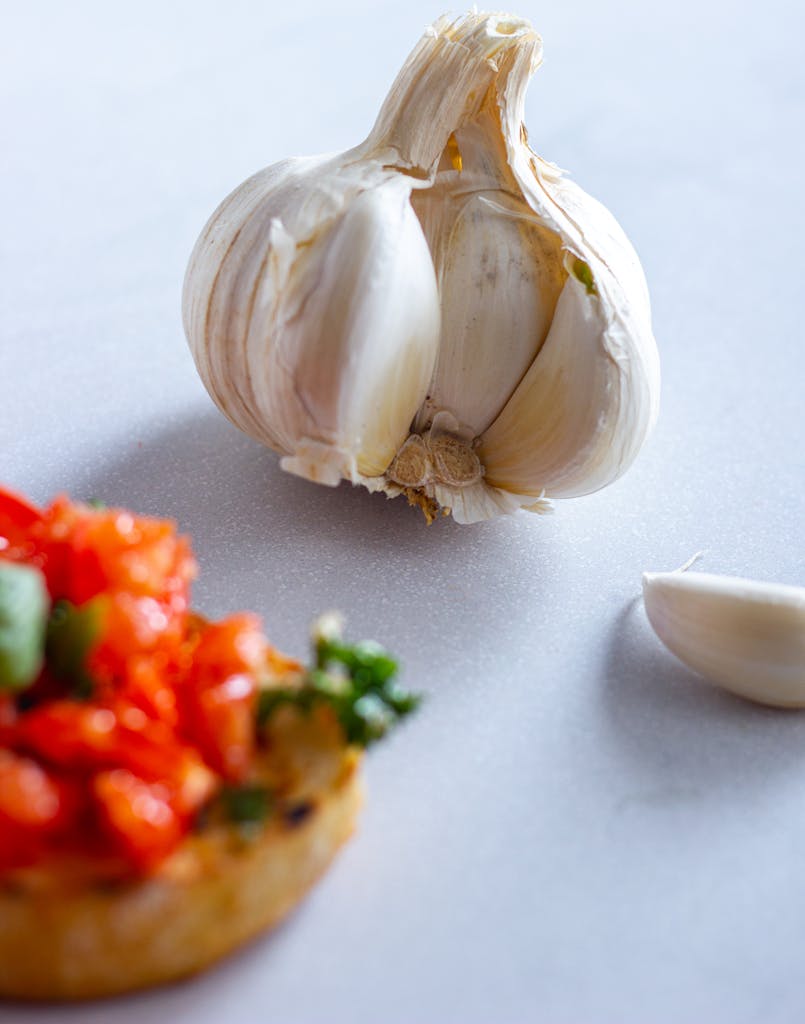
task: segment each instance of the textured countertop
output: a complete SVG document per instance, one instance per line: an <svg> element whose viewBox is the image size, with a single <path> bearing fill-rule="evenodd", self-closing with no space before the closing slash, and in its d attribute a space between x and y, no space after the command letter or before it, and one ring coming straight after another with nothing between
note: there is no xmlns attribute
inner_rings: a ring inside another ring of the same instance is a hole
<svg viewBox="0 0 805 1024"><path fill-rule="evenodd" d="M442 521L429 528L405 504L344 486L333 492L283 474L274 455L239 434L215 411L196 375L182 335L179 307L184 264L201 225L222 196L251 172L285 155L347 148L364 136L399 64L439 4L211 3L145 3L5 5L0 43L0 255L0 479L42 500L59 490L175 517L192 533L202 568L195 599L210 614L257 608L277 645L303 654L311 615L330 606L345 610L352 635L377 637L403 658L406 681L429 695L420 714L368 758L370 796L358 834L308 901L279 931L193 983L86 1008L0 1008L1 1024L251 1024L257 1022L620 1024L800 1022L805 1018L805 716L760 709L707 689L665 651L649 631L638 598L641 570L673 568L702 548L706 570L805 584L805 350L801 314L805 92L802 12L777 0L758 6L743 2L522 4L545 38L545 63L532 84L527 107L530 142L613 210L638 248L649 281L663 365L663 402L658 427L634 468L616 486L589 498L559 504L552 518L519 515L469 528Z"/></svg>

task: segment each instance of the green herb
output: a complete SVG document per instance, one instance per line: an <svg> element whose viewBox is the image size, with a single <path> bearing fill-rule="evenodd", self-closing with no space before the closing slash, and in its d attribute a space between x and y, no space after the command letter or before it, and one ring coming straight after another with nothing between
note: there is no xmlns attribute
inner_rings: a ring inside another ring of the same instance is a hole
<svg viewBox="0 0 805 1024"><path fill-rule="evenodd" d="M49 600L43 575L37 568L10 562L0 562L0 689L21 690L32 684L40 672L44 658L45 632Z"/></svg>
<svg viewBox="0 0 805 1024"><path fill-rule="evenodd" d="M272 799L270 792L264 787L256 785L226 786L219 795L226 814L230 822L238 824L254 824L263 822L271 811Z"/></svg>
<svg viewBox="0 0 805 1024"><path fill-rule="evenodd" d="M106 503L100 499L94 498L90 498L85 502L86 506L96 511L105 511L108 507Z"/></svg>
<svg viewBox="0 0 805 1024"><path fill-rule="evenodd" d="M48 663L55 676L71 686L72 696L79 700L87 700L93 696L94 684L86 668L86 659L92 647L98 638L102 629L104 605L102 599L95 599L79 607L66 600L58 600L53 608L47 627L46 652Z"/></svg>
<svg viewBox="0 0 805 1024"><path fill-rule="evenodd" d="M587 294L597 294L597 290L592 272L590 266L584 261L578 258L574 258L572 266L572 272L574 277L585 286Z"/></svg>
<svg viewBox="0 0 805 1024"><path fill-rule="evenodd" d="M392 726L418 706L420 697L405 690L394 679L398 669L397 663L385 649L371 641L350 645L331 633L319 633L314 639L314 667L308 671L301 685L295 688L269 688L260 693L258 708L258 723L264 724L280 705L290 704L308 711L317 703L325 703L332 707L344 732L347 742L365 747L384 736Z"/></svg>

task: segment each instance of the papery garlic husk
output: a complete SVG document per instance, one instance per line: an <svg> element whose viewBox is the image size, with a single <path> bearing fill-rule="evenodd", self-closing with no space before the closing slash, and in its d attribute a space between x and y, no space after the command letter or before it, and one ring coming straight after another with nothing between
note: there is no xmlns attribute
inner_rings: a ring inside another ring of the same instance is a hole
<svg viewBox="0 0 805 1024"><path fill-rule="evenodd" d="M643 577L644 604L650 623L667 648L687 665L717 685L747 699L772 706L796 708L805 707L805 588L708 574L677 571L668 573L646 573Z"/></svg>
<svg viewBox="0 0 805 1024"><path fill-rule="evenodd" d="M366 142L342 155L282 161L250 178L223 202L204 229L191 258L184 289L184 326L202 379L219 407L242 430L283 454L282 467L323 484L347 479L393 496L402 492L429 516L450 511L459 522L472 522L523 507L542 512L552 499L587 494L615 480L631 464L656 418L660 377L645 281L634 250L610 214L527 146L522 112L528 80L541 61L541 41L528 22L510 15L472 13L456 20L440 19L426 32L400 71Z"/></svg>

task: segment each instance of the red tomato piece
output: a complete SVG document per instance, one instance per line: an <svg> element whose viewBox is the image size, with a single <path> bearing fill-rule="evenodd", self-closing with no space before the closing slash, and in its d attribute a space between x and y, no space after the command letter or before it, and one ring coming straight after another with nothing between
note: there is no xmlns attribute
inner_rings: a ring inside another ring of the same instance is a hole
<svg viewBox="0 0 805 1024"><path fill-rule="evenodd" d="M208 624L201 633L193 661L193 675L201 683L222 681L229 676L243 673L254 674L264 667L267 654L268 644L262 632L260 617L249 613L240 613L229 617L217 623Z"/></svg>
<svg viewBox="0 0 805 1024"><path fill-rule="evenodd" d="M26 530L42 519L42 512L24 497L4 487L0 487L0 528L9 527Z"/></svg>
<svg viewBox="0 0 805 1024"><path fill-rule="evenodd" d="M20 715L15 730L16 743L50 763L65 768L90 768L113 761L120 743L116 715L108 708L66 700L53 700Z"/></svg>
<svg viewBox="0 0 805 1024"><path fill-rule="evenodd" d="M186 611L189 584L196 574L196 566L187 539L176 535L175 525L172 521L138 517L121 509L97 510L58 499L45 513L45 532L61 562L58 583L64 589L58 594L80 604L105 590L123 590L133 595L148 596L170 603L176 601L178 610Z"/></svg>
<svg viewBox="0 0 805 1024"><path fill-rule="evenodd" d="M31 709L20 711L15 700L0 694L0 870L33 862L50 850L87 850L93 855L121 855L136 873L150 871L177 847L198 810L214 796L224 780L238 782L249 778L255 744L255 709L258 675L276 662L256 616L243 613L211 625L189 611L189 590L197 569L187 538L178 536L173 522L135 516L122 509L94 509L59 496L43 513L13 493L0 490L0 557L30 562L44 571L51 597L70 602L50 629L48 662L28 694ZM92 695L87 702L64 697L72 685Z"/></svg>
<svg viewBox="0 0 805 1024"><path fill-rule="evenodd" d="M58 822L61 805L59 789L48 773L33 760L15 754L6 750L0 750L0 822L12 822L23 827L35 829L47 829Z"/></svg>
<svg viewBox="0 0 805 1024"><path fill-rule="evenodd" d="M179 720L175 687L180 670L176 659L166 652L157 651L129 658L126 665L125 682L119 689L122 698L145 713L148 717L162 721L172 728L176 727ZM103 654L102 649L98 654L99 660Z"/></svg>
<svg viewBox="0 0 805 1024"><path fill-rule="evenodd" d="M118 710L119 720L118 744L115 763L151 781L163 781L167 785L177 783L182 777L186 760L186 749L173 729L164 722L149 718L142 710L131 705L127 705Z"/></svg>
<svg viewBox="0 0 805 1024"><path fill-rule="evenodd" d="M255 745L254 717L256 694L256 674L266 663L267 645L258 616L243 613L206 626L199 637L189 678L182 692L183 718L186 734L201 751L207 763L230 781L240 781L247 775Z"/></svg>
<svg viewBox="0 0 805 1024"><path fill-rule="evenodd" d="M9 871L33 864L41 856L43 848L41 841L36 837L27 832L11 829L0 823L0 872Z"/></svg>
<svg viewBox="0 0 805 1024"><path fill-rule="evenodd" d="M196 566L187 538L177 535L173 521L138 517L122 509L97 509L70 502L66 497L59 497L44 512L41 522L33 527L33 532L44 553L44 567L52 595L80 605L101 593L109 591L124 591L133 596L152 597L168 606L174 615L184 614L188 606L190 582L196 574Z"/></svg>
<svg viewBox="0 0 805 1024"><path fill-rule="evenodd" d="M121 703L113 708L68 700L55 700L20 715L15 731L16 743L48 762L63 769L93 770L100 768L124 767L153 781L163 779L168 781L181 775L185 761L185 750L174 731L164 723L150 718L139 708Z"/></svg>
<svg viewBox="0 0 805 1024"><path fill-rule="evenodd" d="M180 660L178 649L182 645L185 624L183 615L177 615L168 604L149 597L137 596L124 592L111 592L98 599L104 602L103 630L88 656L87 666L90 674L103 691L124 692L129 688L134 692L142 688L153 694L161 690L157 703L165 713L170 697L164 692L176 680ZM154 671L165 669L165 684L161 686L152 673L149 680L147 666L153 657ZM170 714L159 713L159 717L170 717Z"/></svg>
<svg viewBox="0 0 805 1024"><path fill-rule="evenodd" d="M253 677L238 673L216 684L192 689L187 692L185 704L185 722L187 731L209 766L230 781L242 781L247 774L255 748L255 705L256 685Z"/></svg>
<svg viewBox="0 0 805 1024"><path fill-rule="evenodd" d="M17 755L7 750L0 750L0 869L7 869L34 862L42 852L48 839L53 833L69 827L77 813L79 805L74 791L70 786L55 778L32 759Z"/></svg>
<svg viewBox="0 0 805 1024"><path fill-rule="evenodd" d="M29 536L31 528L42 519L42 513L23 497L7 489L0 487L0 557L16 560L27 560L33 554L35 549Z"/></svg>
<svg viewBox="0 0 805 1024"><path fill-rule="evenodd" d="M17 721L18 715L15 702L14 697L8 694L0 694L0 744L7 745L10 743Z"/></svg>
<svg viewBox="0 0 805 1024"><path fill-rule="evenodd" d="M181 841L184 830L181 820L170 804L168 790L162 784L147 782L124 768L99 773L94 777L92 787L102 825L120 852L136 870L146 873L172 852Z"/></svg>

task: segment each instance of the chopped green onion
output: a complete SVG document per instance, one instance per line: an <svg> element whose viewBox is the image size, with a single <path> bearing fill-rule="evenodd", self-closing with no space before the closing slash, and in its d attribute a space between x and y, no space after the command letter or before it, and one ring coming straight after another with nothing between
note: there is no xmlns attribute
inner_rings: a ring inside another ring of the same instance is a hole
<svg viewBox="0 0 805 1024"><path fill-rule="evenodd" d="M394 678L398 669L397 661L381 646L369 640L349 646L332 630L314 633L314 667L307 672L300 686L293 688L269 688L259 693L257 723L263 725L280 705L290 704L308 712L317 703L329 704L338 719L348 743L365 747L384 736L395 723L418 707L420 697L404 689Z"/></svg>

